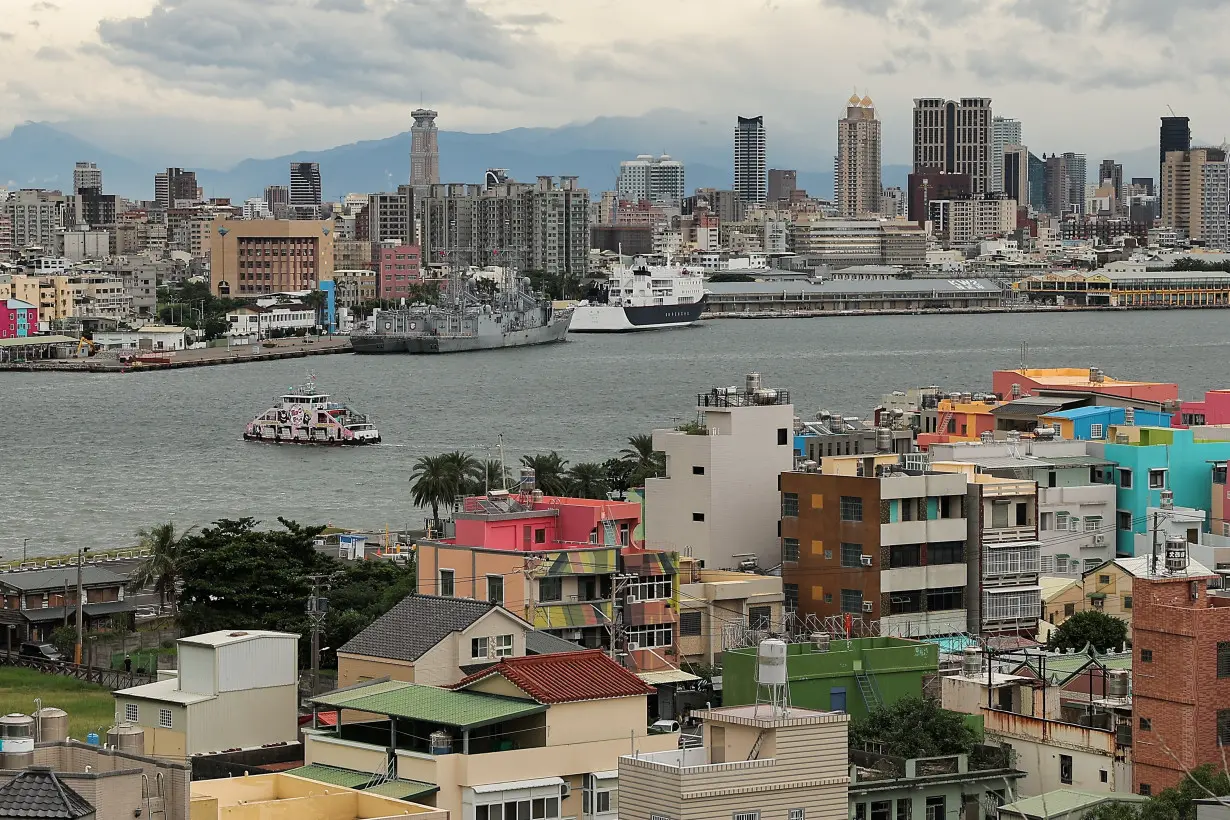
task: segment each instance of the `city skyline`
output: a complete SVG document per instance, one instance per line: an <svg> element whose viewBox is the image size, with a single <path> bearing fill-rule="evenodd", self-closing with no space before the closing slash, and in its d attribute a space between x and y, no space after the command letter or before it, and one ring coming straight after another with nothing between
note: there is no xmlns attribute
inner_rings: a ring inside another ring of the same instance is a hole
<svg viewBox="0 0 1230 820"><path fill-rule="evenodd" d="M23 121L59 122L110 146L151 140L154 124L192 156L184 163L207 165L337 143L337 114L344 114L348 138L359 140L407 130L410 109L422 105L448 111L450 127L479 133L532 125L556 126L605 114L637 115L670 104L696 111L713 126L731 116L735 107L753 107L773 123L774 143L782 148L812 132L826 135L817 153L832 156L830 122L851 84L865 87L876 100L884 122L886 162L906 161L910 102L914 96L976 94L997 100L997 107L1028 124L1031 143L1045 149L1110 155L1147 144L1168 103L1200 125L1197 136L1230 132L1230 116L1214 105L1213 66L1198 64L1199 38L1227 11L1224 4L1207 11L1195 27L1196 6L1179 2L1162 8L1084 3L1060 21L1016 8L1023 4L854 4L844 0L776 0L767 4L726 4L697 15L694 0L683 0L667 9L643 5L657 19L689 21L684 30L713 42L782 48L824 34L845 69L817 92L810 77L778 77L771 86L743 63L718 66L719 77L691 71L685 51L632 40L635 7L504 0L455 3L446 16L434 4L352 0L327 4L296 0L262 3L138 0L98 0L80 15L51 3L22 0L0 29L6 52L39 68L39 83L17 77L0 86L0 134ZM1065 43L1101 29L1114 30L1126 47L1110 52L1083 45L1089 72L1062 69ZM665 81L639 59L647 52L674 54ZM1166 31L1176 43L1161 49L1146 46L1149 31ZM919 44L902 49L889 41L906 30L916 34ZM280 49L248 49L248 40L268 35ZM395 38L404 37L408 61L392 59ZM1008 38L996 15L1013 17L1015 38ZM1024 59L1018 43L1030 38L1039 45ZM328 72L313 70L323 62L335 64ZM475 45L484 58L468 59ZM782 164L804 165L790 156Z"/></svg>

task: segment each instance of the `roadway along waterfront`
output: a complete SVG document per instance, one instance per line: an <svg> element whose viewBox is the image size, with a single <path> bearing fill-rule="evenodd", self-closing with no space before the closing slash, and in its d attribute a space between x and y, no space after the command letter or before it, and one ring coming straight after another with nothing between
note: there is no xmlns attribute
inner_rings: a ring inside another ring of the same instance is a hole
<svg viewBox="0 0 1230 820"><path fill-rule="evenodd" d="M566 344L445 356L331 356L135 374L0 373L9 408L5 442L0 452L6 493L0 508L0 560L19 555L23 538L30 538L30 554L63 553L84 545L98 548L131 544L135 529L171 519L183 527L249 515L271 524L279 514L305 522L371 527L419 525L421 516L408 501L408 475L417 456L458 448L494 457L497 435L503 433L510 466L524 453L557 449L568 461L603 460L615 454L630 435L693 418L695 395L717 385L740 384L746 372L762 372L766 386L790 389L798 414L811 418L820 407L865 417L884 393L924 383L973 391L989 389L991 370L1018 366L1024 341L1031 366L1099 366L1112 376L1177 381L1184 397L1198 397L1205 389L1230 386L1230 354L1225 311L1169 311L832 317L824 320L715 321L679 331L573 336ZM245 424L311 371L322 388L374 417L386 443L376 447L319 449L247 443L239 438Z"/></svg>

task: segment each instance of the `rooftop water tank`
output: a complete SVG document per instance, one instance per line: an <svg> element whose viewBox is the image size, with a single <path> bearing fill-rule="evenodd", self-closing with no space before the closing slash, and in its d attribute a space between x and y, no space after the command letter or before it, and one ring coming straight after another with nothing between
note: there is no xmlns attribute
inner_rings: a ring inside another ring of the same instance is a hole
<svg viewBox="0 0 1230 820"><path fill-rule="evenodd" d="M36 742L43 743L57 743L67 740L69 731L68 715L66 711L55 707L44 707L36 711L30 716L35 719Z"/></svg>
<svg viewBox="0 0 1230 820"><path fill-rule="evenodd" d="M34 763L34 718L17 712L0 717L0 769L11 770L21 770Z"/></svg>
<svg viewBox="0 0 1230 820"><path fill-rule="evenodd" d="M761 388L761 374L754 372L746 375L746 391L749 393L754 393Z"/></svg>
<svg viewBox="0 0 1230 820"><path fill-rule="evenodd" d="M787 681L786 659L787 653L787 645L784 641L776 639L768 639L759 644L757 655L758 660L757 681L763 685L785 685Z"/></svg>
<svg viewBox="0 0 1230 820"><path fill-rule="evenodd" d="M876 447L878 452L891 452L893 443L892 431L886 427L879 427L876 432Z"/></svg>
<svg viewBox="0 0 1230 820"><path fill-rule="evenodd" d="M120 751L132 754L143 755L145 750L144 737L144 728L130 723L120 722L107 731L107 744Z"/></svg>
<svg viewBox="0 0 1230 820"><path fill-rule="evenodd" d="M974 646L968 646L963 650L962 667L962 675L966 677L976 677L980 674L981 668L981 654L978 648Z"/></svg>
<svg viewBox="0 0 1230 820"><path fill-rule="evenodd" d="M810 635L815 651L820 652L825 652L829 651L830 637L829 633L823 632L817 632Z"/></svg>
<svg viewBox="0 0 1230 820"><path fill-rule="evenodd" d="M1160 493L1160 507L1163 509L1173 509L1173 491L1169 489L1163 489Z"/></svg>
<svg viewBox="0 0 1230 820"><path fill-rule="evenodd" d="M447 732L441 731L437 731L430 734L429 738L430 748L431 755L446 755L452 753L452 736Z"/></svg>
<svg viewBox="0 0 1230 820"><path fill-rule="evenodd" d="M1165 568L1168 572L1177 573L1185 571L1188 565L1187 548L1187 539L1183 536L1171 536L1166 539L1165 550Z"/></svg>
<svg viewBox="0 0 1230 820"><path fill-rule="evenodd" d="M1110 670L1108 678L1107 696L1113 698L1126 698L1128 695L1128 686L1129 672L1126 670Z"/></svg>

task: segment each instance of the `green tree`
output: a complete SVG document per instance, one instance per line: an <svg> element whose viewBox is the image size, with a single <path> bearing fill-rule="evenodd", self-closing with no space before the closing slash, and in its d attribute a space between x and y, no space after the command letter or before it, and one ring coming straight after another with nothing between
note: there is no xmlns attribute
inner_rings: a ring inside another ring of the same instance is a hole
<svg viewBox="0 0 1230 820"><path fill-rule="evenodd" d="M1123 620L1096 610L1085 610L1074 614L1067 619L1051 634L1048 644L1051 649L1082 650L1090 645L1100 653L1125 645L1128 639L1128 625Z"/></svg>
<svg viewBox="0 0 1230 820"><path fill-rule="evenodd" d="M606 472L602 464L595 462L583 462L573 465L567 472L567 476L570 483L570 492L575 497L591 499L606 499L610 488Z"/></svg>
<svg viewBox="0 0 1230 820"><path fill-rule="evenodd" d="M340 562L317 551L312 542L323 530L321 526L305 527L279 517L282 529L259 531L253 518L234 520L221 519L212 526L184 539L182 545L183 589L178 623L187 635L224 629L268 629L306 634L305 606L311 591L310 575L335 573L341 570Z"/></svg>
<svg viewBox="0 0 1230 820"><path fill-rule="evenodd" d="M633 480L635 469L632 463L619 458L610 458L605 461L602 466L606 474L607 480L611 490L623 495L634 485Z"/></svg>
<svg viewBox="0 0 1230 820"><path fill-rule="evenodd" d="M302 300L305 305L313 310L314 314L315 326L319 328L325 326L326 323L323 316L323 312L327 309L328 298L325 292L320 290L313 290L306 295Z"/></svg>
<svg viewBox="0 0 1230 820"><path fill-rule="evenodd" d="M853 720L850 725L850 747L855 749L879 744L886 754L907 758L927 757L969 753L980 739L960 714L943 709L929 700L918 698L903 698L892 704L875 707L866 718Z"/></svg>
<svg viewBox="0 0 1230 820"><path fill-rule="evenodd" d="M637 434L628 438L628 446L622 449L619 454L621 459L632 466L632 471L628 478L628 483L630 487L642 485L647 478L658 477L665 474L665 455L661 452L654 450L652 434Z"/></svg>
<svg viewBox="0 0 1230 820"><path fill-rule="evenodd" d="M1204 764L1187 772L1177 786L1166 788L1143 803L1133 804L1122 803L1103 805L1085 814L1081 820L1195 820L1196 812L1195 799L1230 796L1230 777L1224 769L1220 769L1210 764Z"/></svg>
<svg viewBox="0 0 1230 820"><path fill-rule="evenodd" d="M441 455L452 478L453 482L453 493L451 501L470 492L476 487L481 487L484 481L485 473L484 464L471 454L460 451L452 451Z"/></svg>
<svg viewBox="0 0 1230 820"><path fill-rule="evenodd" d="M495 490L509 489L509 473L499 460L490 459L485 462L485 469L481 462L473 479L472 485L468 491L471 495L483 495L488 489Z"/></svg>
<svg viewBox="0 0 1230 820"><path fill-rule="evenodd" d="M191 528L178 534L172 521L146 529L138 530L139 548L151 551L149 555L138 564L130 580L135 591L151 586L158 593L163 606L170 603L173 607L176 601L178 585L183 577L184 541L193 532Z"/></svg>
<svg viewBox="0 0 1230 820"><path fill-rule="evenodd" d="M522 465L535 471L536 487L549 496L565 496L569 491L569 480L567 474L567 460L562 459L555 450L547 454L527 455L521 458Z"/></svg>
<svg viewBox="0 0 1230 820"><path fill-rule="evenodd" d="M430 507L433 520L439 521L439 505L444 504L451 504L455 496L456 486L453 469L444 455L419 457L410 476L412 501L419 507Z"/></svg>
<svg viewBox="0 0 1230 820"><path fill-rule="evenodd" d="M331 648L322 655L322 665L328 667L336 666L336 652L339 648L408 595L415 591L415 573L412 563L403 566L391 561L371 560L344 563L339 574L334 577L327 592L330 604L330 613L325 625L324 645Z"/></svg>

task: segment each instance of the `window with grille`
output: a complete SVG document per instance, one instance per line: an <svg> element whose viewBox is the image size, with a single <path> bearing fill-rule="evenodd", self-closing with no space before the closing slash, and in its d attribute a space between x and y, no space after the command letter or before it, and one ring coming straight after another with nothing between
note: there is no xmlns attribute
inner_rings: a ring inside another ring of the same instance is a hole
<svg viewBox="0 0 1230 820"><path fill-rule="evenodd" d="M1104 435L1104 428L1103 424L1097 423L1090 424L1090 439L1102 439Z"/></svg>
<svg viewBox="0 0 1230 820"><path fill-rule="evenodd" d="M791 583L783 583L784 603L785 607L793 611L797 611L799 604L799 585Z"/></svg>
<svg viewBox="0 0 1230 820"><path fill-rule="evenodd" d="M861 544L843 542L840 546L841 567L857 567L861 565L862 548Z"/></svg>
<svg viewBox="0 0 1230 820"><path fill-rule="evenodd" d="M1084 520L1084 528L1086 532L1098 532L1102 527L1102 516L1086 516Z"/></svg>
<svg viewBox="0 0 1230 820"><path fill-rule="evenodd" d="M1230 677L1230 642L1219 642L1217 645L1217 678Z"/></svg>
<svg viewBox="0 0 1230 820"><path fill-rule="evenodd" d="M805 808L793 808L788 810L788 820L805 820Z"/></svg>
<svg viewBox="0 0 1230 820"><path fill-rule="evenodd" d="M159 709L159 717L158 724L160 728L171 729L173 726L171 709Z"/></svg>
<svg viewBox="0 0 1230 820"><path fill-rule="evenodd" d="M1039 571L1039 547L1031 548L999 549L988 550L985 566L986 575L1033 573Z"/></svg>
<svg viewBox="0 0 1230 820"><path fill-rule="evenodd" d="M799 540L794 538L784 538L782 544L782 562L799 562L799 557L800 547Z"/></svg>
<svg viewBox="0 0 1230 820"><path fill-rule="evenodd" d="M789 493L782 494L782 517L798 517L799 513L799 497L797 493Z"/></svg>
<svg viewBox="0 0 1230 820"><path fill-rule="evenodd" d="M686 612L682 612L679 617L679 627L681 636L691 636L693 637L702 635L702 613L699 611L690 611Z"/></svg>
<svg viewBox="0 0 1230 820"><path fill-rule="evenodd" d="M1070 514L1065 511L1059 511L1055 513L1055 529L1061 531L1066 531L1069 527Z"/></svg>
<svg viewBox="0 0 1230 820"><path fill-rule="evenodd" d="M984 618L989 621L1000 620L1010 620L1037 619L1041 605L1040 590L1021 592L1010 592L994 593L988 592L984 594Z"/></svg>
<svg viewBox="0 0 1230 820"><path fill-rule="evenodd" d="M756 630L767 630L771 629L772 606L752 606L748 608L748 620L750 628Z"/></svg>
<svg viewBox="0 0 1230 820"><path fill-rule="evenodd" d="M760 820L760 811L745 811L743 812L735 812L732 816L732 820Z"/></svg>
<svg viewBox="0 0 1230 820"><path fill-rule="evenodd" d="M946 820L945 802L945 797L941 795L939 796L926 798L925 809L925 820Z"/></svg>
<svg viewBox="0 0 1230 820"><path fill-rule="evenodd" d="M1219 746L1230 746L1230 709L1217 710L1217 741Z"/></svg>
<svg viewBox="0 0 1230 820"><path fill-rule="evenodd" d="M1131 511L1119 510L1116 513L1116 519L1117 529L1124 531L1131 531L1133 528L1133 519Z"/></svg>
<svg viewBox="0 0 1230 820"><path fill-rule="evenodd" d="M842 496L840 500L840 517L842 521L849 522L861 522L863 519L863 500L859 497Z"/></svg>
<svg viewBox="0 0 1230 820"><path fill-rule="evenodd" d="M137 722L139 719L139 710L137 704L129 703L125 705L125 719L130 722Z"/></svg>
<svg viewBox="0 0 1230 820"><path fill-rule="evenodd" d="M1141 649L1140 658L1142 663L1151 663L1153 660L1153 651L1150 649Z"/></svg>
<svg viewBox="0 0 1230 820"><path fill-rule="evenodd" d="M844 613L858 613L862 611L863 598L863 594L862 590L841 589L841 611Z"/></svg>
<svg viewBox="0 0 1230 820"><path fill-rule="evenodd" d="M1044 574L1049 574L1055 572L1055 560L1054 556L1040 556L1040 572Z"/></svg>
<svg viewBox="0 0 1230 820"><path fill-rule="evenodd" d="M626 631L628 641L636 644L641 648L670 647L673 643L673 630L671 624L654 624L628 627Z"/></svg>

